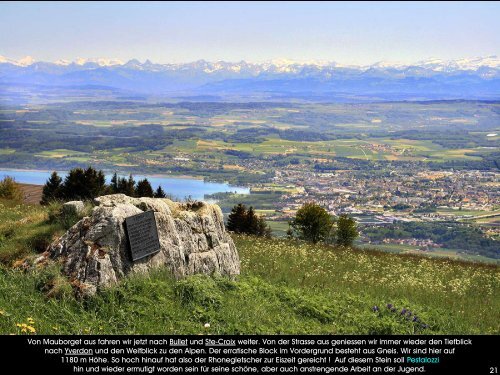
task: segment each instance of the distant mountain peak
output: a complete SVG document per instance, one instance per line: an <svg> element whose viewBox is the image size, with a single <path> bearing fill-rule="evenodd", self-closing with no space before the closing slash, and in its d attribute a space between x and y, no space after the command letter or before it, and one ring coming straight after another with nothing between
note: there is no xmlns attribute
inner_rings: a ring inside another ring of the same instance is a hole
<svg viewBox="0 0 500 375"><path fill-rule="evenodd" d="M25 67L31 65L36 62L34 58L30 56L26 56L18 60L11 59L3 56L0 56L0 63L7 63L19 66Z"/></svg>
<svg viewBox="0 0 500 375"><path fill-rule="evenodd" d="M118 59L100 58L80 58L80 57L73 61L74 64L82 66L88 64L95 64L99 66L110 66L123 65L122 61Z"/></svg>
<svg viewBox="0 0 500 375"><path fill-rule="evenodd" d="M0 55L0 63L13 63L13 60L11 60L4 56Z"/></svg>
<svg viewBox="0 0 500 375"><path fill-rule="evenodd" d="M25 57L17 61L18 65L23 66L27 66L31 65L36 62L34 58L30 56L25 56Z"/></svg>
<svg viewBox="0 0 500 375"><path fill-rule="evenodd" d="M368 71L372 69L384 70L389 69L405 70L411 67L418 67L437 72L446 72L458 70L477 70L483 67L496 69L500 69L500 59L495 55L481 57L465 58L446 60L438 58L431 58L414 63L408 63L389 61L381 61L368 65L343 64L332 61L316 60L299 61L288 59L275 59L262 62L249 62L244 60L237 62L218 61L212 62L202 59L188 63L166 64L155 63L148 59L142 64L137 58L124 62L115 58L77 58L73 61L61 59L51 63L60 66L68 66L74 64L78 66L101 67L113 67L122 66L127 68L143 70L152 69L156 70L199 69L209 74L226 70L234 73L251 70L257 74L261 72L282 73L298 73L304 68L330 69L335 68L347 68ZM23 67L27 67L37 62L33 57L27 56L18 60L0 56L0 63L6 63Z"/></svg>
<svg viewBox="0 0 500 375"><path fill-rule="evenodd" d="M121 65L125 66L123 67L132 68L142 68L142 66L141 62L137 59L132 59Z"/></svg>
<svg viewBox="0 0 500 375"><path fill-rule="evenodd" d="M72 63L68 60L62 59L60 59L54 62L54 64L61 66L67 66L71 64Z"/></svg>

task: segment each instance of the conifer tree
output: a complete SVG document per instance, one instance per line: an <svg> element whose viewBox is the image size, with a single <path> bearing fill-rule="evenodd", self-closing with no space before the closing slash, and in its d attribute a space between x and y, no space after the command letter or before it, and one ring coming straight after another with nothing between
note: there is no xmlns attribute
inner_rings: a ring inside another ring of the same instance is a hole
<svg viewBox="0 0 500 375"><path fill-rule="evenodd" d="M154 194L154 197L157 198L165 198L166 196L166 194L162 188L161 185L159 185Z"/></svg>
<svg viewBox="0 0 500 375"><path fill-rule="evenodd" d="M123 193L128 196L133 197L135 196L135 181L132 175L133 174L130 174L128 180L126 180Z"/></svg>
<svg viewBox="0 0 500 375"><path fill-rule="evenodd" d="M257 235L259 230L259 217L256 215L254 210L252 206L251 205L246 213L245 223L243 229L242 227L242 232L250 234Z"/></svg>
<svg viewBox="0 0 500 375"><path fill-rule="evenodd" d="M117 180L117 186L116 193L120 193L125 194L127 190L127 179L123 177L119 177Z"/></svg>
<svg viewBox="0 0 500 375"><path fill-rule="evenodd" d="M135 190L135 196L140 197L153 197L154 194L151 185L147 179L148 178L144 178L143 180L138 181L137 186Z"/></svg>
<svg viewBox="0 0 500 375"><path fill-rule="evenodd" d="M82 183L84 187L84 195L85 199L92 199L103 194L105 190L105 176L102 170L97 171L97 170L91 167L89 167L85 170Z"/></svg>
<svg viewBox="0 0 500 375"><path fill-rule="evenodd" d="M272 231L270 227L262 216L258 216L257 227L257 231L256 235L258 236L265 237L271 237L272 235Z"/></svg>
<svg viewBox="0 0 500 375"><path fill-rule="evenodd" d="M114 194L118 193L118 182L119 180L116 172L115 171L111 179L109 189L110 193Z"/></svg>
<svg viewBox="0 0 500 375"><path fill-rule="evenodd" d="M68 175L64 178L63 195L64 199L68 200L77 199L86 199L87 197L86 195L87 189L85 185L85 171L81 168L74 168L69 171Z"/></svg>
<svg viewBox="0 0 500 375"><path fill-rule="evenodd" d="M227 229L236 233L243 233L258 236L262 236L271 237L271 230L263 217L256 214L254 209L251 205L247 211L245 205L241 204L234 206L228 218Z"/></svg>
<svg viewBox="0 0 500 375"><path fill-rule="evenodd" d="M48 204L51 201L61 199L63 193L62 188L62 178L58 175L56 171L54 171L46 182L43 188L42 199L40 203L44 205Z"/></svg>
<svg viewBox="0 0 500 375"><path fill-rule="evenodd" d="M246 224L246 206L240 203L240 204L234 206L231 212L228 217L227 225L227 229L236 233L243 233L243 229Z"/></svg>

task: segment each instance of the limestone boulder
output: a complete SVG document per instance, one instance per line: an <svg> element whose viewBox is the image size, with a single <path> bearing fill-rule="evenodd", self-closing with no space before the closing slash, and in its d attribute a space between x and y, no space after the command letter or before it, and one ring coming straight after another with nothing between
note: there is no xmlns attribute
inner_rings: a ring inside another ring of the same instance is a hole
<svg viewBox="0 0 500 375"><path fill-rule="evenodd" d="M84 211L84 205L83 201L71 201L63 204L62 209L62 214L68 216L75 215L79 215L83 213Z"/></svg>
<svg viewBox="0 0 500 375"><path fill-rule="evenodd" d="M114 194L96 198L91 216L85 217L72 227L60 238L50 245L47 256L55 260L61 261L63 265L63 273L69 277L82 295L91 295L100 289L116 284L120 279L131 273L144 273L159 267L165 267L176 279L199 273L234 276L240 273L240 263L237 251L231 238L225 230L222 212L217 205L202 202L186 203L178 203L167 199L149 198L134 198L121 194ZM132 261L125 225L125 219L149 210L153 210L159 237L160 251L136 261Z"/></svg>

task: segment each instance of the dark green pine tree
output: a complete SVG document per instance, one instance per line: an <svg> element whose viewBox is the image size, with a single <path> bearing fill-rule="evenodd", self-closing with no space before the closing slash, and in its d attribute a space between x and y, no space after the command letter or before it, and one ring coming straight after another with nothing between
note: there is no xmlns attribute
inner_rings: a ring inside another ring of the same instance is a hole
<svg viewBox="0 0 500 375"><path fill-rule="evenodd" d="M106 180L106 178L104 172L101 170L99 170L97 174L97 196L99 196L105 194L107 189Z"/></svg>
<svg viewBox="0 0 500 375"><path fill-rule="evenodd" d="M124 188L123 193L128 196L133 197L135 196L135 181L132 175L133 174L130 174L128 180L126 180Z"/></svg>
<svg viewBox="0 0 500 375"><path fill-rule="evenodd" d="M85 184L85 171L81 168L72 168L69 172L64 181L63 195L65 200L80 199L86 199L88 190Z"/></svg>
<svg viewBox="0 0 500 375"><path fill-rule="evenodd" d="M237 233L243 233L245 228L247 224L247 218L246 220L247 213L245 205L241 204L236 205L232 208L231 212L228 217L227 226L227 230Z"/></svg>
<svg viewBox="0 0 500 375"><path fill-rule="evenodd" d="M262 237L270 237L272 232L270 227L267 224L265 220L262 216L256 214L253 208L254 207L250 207L247 212L246 222L247 222L246 226L244 229L245 233L254 235Z"/></svg>
<svg viewBox="0 0 500 375"><path fill-rule="evenodd" d="M259 218L258 216L257 227L257 235L262 237L266 237L270 238L272 235L272 231L271 227L267 224L264 218L260 216Z"/></svg>
<svg viewBox="0 0 500 375"><path fill-rule="evenodd" d="M42 199L40 203L44 206L54 200L62 199L62 178L58 175L56 171L54 171L46 182L43 188Z"/></svg>
<svg viewBox="0 0 500 375"><path fill-rule="evenodd" d="M118 180L117 172L115 172L112 177L110 182L109 191L111 194L115 194L119 192L118 188L118 184L119 178Z"/></svg>
<svg viewBox="0 0 500 375"><path fill-rule="evenodd" d="M116 193L120 193L125 194L127 190L127 179L126 179L123 177L119 177L117 181L117 186Z"/></svg>
<svg viewBox="0 0 500 375"><path fill-rule="evenodd" d="M157 198L166 198L166 194L162 188L161 185L159 185L154 194L154 197Z"/></svg>
<svg viewBox="0 0 500 375"><path fill-rule="evenodd" d="M244 228L243 226L242 231L243 232L248 234L257 235L258 235L259 229L259 217L256 215L254 210L252 206L251 205L246 213Z"/></svg>
<svg viewBox="0 0 500 375"><path fill-rule="evenodd" d="M85 199L92 199L101 195L105 192L105 177L104 173L100 170L98 171L92 167L88 167L85 171L83 184L86 189L85 194Z"/></svg>
<svg viewBox="0 0 500 375"><path fill-rule="evenodd" d="M135 192L135 196L140 197L153 197L154 193L150 183L149 182L145 177L143 180L138 181L137 186Z"/></svg>
<svg viewBox="0 0 500 375"><path fill-rule="evenodd" d="M98 171L91 167L86 168L88 169L76 168L70 170L64 181L63 192L63 196L65 200L78 199L92 199L105 193L106 189L105 180L105 176L102 171Z"/></svg>

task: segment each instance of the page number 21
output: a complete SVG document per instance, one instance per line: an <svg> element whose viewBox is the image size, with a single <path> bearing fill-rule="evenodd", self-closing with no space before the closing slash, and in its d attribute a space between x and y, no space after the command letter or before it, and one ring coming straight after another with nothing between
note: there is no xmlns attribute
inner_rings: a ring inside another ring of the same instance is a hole
<svg viewBox="0 0 500 375"><path fill-rule="evenodd" d="M497 368L498 367L490 367L490 374L494 374L498 373Z"/></svg>

